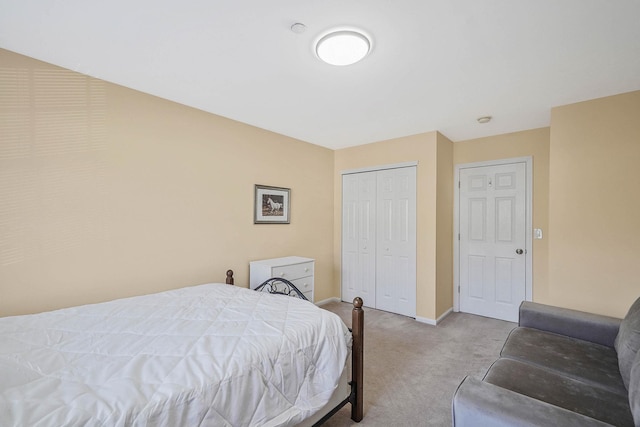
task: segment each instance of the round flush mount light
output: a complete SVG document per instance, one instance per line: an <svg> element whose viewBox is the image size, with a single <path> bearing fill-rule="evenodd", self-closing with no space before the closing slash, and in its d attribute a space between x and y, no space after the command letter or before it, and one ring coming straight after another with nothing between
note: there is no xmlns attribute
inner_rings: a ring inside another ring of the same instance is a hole
<svg viewBox="0 0 640 427"><path fill-rule="evenodd" d="M361 32L354 30L335 30L325 35L318 40L315 46L316 55L323 61L331 65L342 66L350 65L358 62L368 55L371 49L371 42L369 38Z"/></svg>
<svg viewBox="0 0 640 427"><path fill-rule="evenodd" d="M492 118L492 116L482 116L477 119L478 123L483 124L490 122Z"/></svg>

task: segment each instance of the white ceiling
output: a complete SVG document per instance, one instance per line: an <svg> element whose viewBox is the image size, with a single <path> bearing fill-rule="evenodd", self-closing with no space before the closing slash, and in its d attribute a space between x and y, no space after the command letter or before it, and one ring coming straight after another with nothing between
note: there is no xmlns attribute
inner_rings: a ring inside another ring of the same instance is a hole
<svg viewBox="0 0 640 427"><path fill-rule="evenodd" d="M436 130L456 141L549 125L551 107L640 89L640 0L184 0L0 0L0 47L131 88L329 148L345 147ZM326 30L343 25L358 27L373 35L373 52L361 62L344 68L323 64L313 55L313 41ZM292 32L289 27L299 21L308 27L302 35ZM491 123L480 125L475 120L480 116L493 115Z"/></svg>

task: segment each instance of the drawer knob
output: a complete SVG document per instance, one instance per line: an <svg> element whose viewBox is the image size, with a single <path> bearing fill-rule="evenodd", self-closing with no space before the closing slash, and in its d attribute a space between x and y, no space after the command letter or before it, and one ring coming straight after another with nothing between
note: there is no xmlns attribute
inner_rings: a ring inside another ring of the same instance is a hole
<svg viewBox="0 0 640 427"><path fill-rule="evenodd" d="M281 277L284 277L285 275L285 274L283 271L281 274Z"/></svg>
<svg viewBox="0 0 640 427"><path fill-rule="evenodd" d="M308 266L307 268L304 269L305 272L308 272L309 270Z"/></svg>

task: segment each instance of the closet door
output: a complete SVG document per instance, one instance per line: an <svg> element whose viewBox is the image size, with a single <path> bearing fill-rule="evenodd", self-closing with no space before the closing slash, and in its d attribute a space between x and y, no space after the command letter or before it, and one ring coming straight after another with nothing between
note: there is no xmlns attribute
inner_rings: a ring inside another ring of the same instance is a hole
<svg viewBox="0 0 640 427"><path fill-rule="evenodd" d="M342 261L342 300L350 302L357 296L361 297L365 306L375 308L376 294L376 197L376 172L365 172L343 176Z"/></svg>
<svg viewBox="0 0 640 427"><path fill-rule="evenodd" d="M377 250L376 263L376 308L412 317L416 316L416 167L410 167L377 171L377 231L376 246Z"/></svg>

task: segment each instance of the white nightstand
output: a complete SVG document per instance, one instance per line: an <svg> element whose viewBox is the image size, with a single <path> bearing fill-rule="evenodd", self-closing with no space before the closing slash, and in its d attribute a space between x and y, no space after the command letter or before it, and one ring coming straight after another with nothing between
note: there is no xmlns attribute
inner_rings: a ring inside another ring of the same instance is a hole
<svg viewBox="0 0 640 427"><path fill-rule="evenodd" d="M254 289L268 279L274 277L278 277L286 279L294 284L305 296L309 301L314 302L314 259L294 256L262 260L250 262L250 288Z"/></svg>

